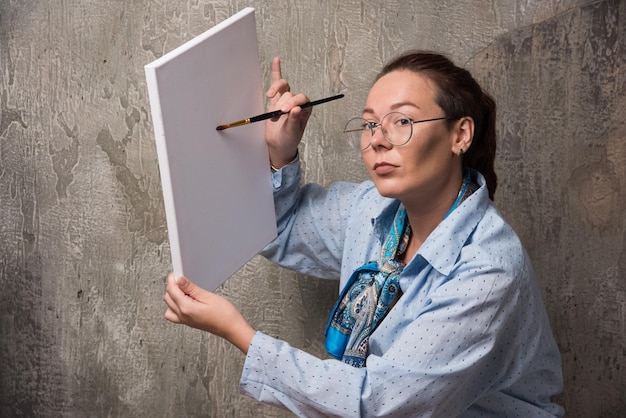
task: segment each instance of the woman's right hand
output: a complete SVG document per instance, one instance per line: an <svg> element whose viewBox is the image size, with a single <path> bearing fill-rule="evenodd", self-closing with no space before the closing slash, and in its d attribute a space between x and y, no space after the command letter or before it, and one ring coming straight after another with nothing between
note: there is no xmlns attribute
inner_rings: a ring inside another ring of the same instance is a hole
<svg viewBox="0 0 626 418"><path fill-rule="evenodd" d="M289 84L282 76L280 58L275 57L272 62L271 78L272 82L265 95L269 98L268 111L280 110L288 114L266 121L265 136L268 147L272 167L279 168L291 162L296 156L301 139L312 109L308 108L303 109L299 106L309 101L308 97L303 94L294 94L290 92Z"/></svg>

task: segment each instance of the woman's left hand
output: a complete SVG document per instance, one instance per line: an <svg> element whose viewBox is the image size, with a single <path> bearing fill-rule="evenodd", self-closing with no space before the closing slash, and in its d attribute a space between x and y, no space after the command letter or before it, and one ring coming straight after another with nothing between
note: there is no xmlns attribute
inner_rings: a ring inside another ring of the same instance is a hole
<svg viewBox="0 0 626 418"><path fill-rule="evenodd" d="M173 323L182 324L214 334L227 340L247 354L249 346L256 331L252 328L238 310L229 301L222 297L199 287L184 277L175 278L174 274L170 273L167 279L166 292L163 298L168 307L165 313L165 318Z"/></svg>

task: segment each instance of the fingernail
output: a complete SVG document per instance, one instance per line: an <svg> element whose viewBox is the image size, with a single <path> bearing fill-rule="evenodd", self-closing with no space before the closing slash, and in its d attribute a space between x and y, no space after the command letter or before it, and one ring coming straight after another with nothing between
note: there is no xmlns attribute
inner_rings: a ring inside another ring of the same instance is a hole
<svg viewBox="0 0 626 418"><path fill-rule="evenodd" d="M188 282L186 278L182 276L177 279L177 284L180 286L186 286Z"/></svg>

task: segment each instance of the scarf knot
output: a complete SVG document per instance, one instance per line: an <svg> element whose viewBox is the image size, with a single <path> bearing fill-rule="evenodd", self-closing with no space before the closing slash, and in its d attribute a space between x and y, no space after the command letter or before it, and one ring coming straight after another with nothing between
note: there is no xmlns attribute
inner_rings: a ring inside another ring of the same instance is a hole
<svg viewBox="0 0 626 418"><path fill-rule="evenodd" d="M400 293L399 277L405 265L397 259L405 251L410 235L410 226L407 221L406 210L401 206L398 210L386 241L381 250L381 255L379 261L368 263L360 267L353 273L341 294L334 308L326 328L326 349L332 356L356 367L364 367L368 351L368 345L369 337L388 312Z"/></svg>

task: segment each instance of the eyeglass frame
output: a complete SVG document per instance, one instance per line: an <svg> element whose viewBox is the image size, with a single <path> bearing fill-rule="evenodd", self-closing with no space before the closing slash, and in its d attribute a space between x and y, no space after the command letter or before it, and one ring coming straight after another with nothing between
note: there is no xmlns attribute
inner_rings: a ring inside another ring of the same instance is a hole
<svg viewBox="0 0 626 418"><path fill-rule="evenodd" d="M345 125L342 133L345 134L361 131L365 132L365 129L369 129L372 137L374 136L376 129L380 127L382 132L383 138L390 144L394 146L402 146L407 144L411 140L413 132L413 124L428 122L442 120L452 120L453 118L446 116L441 117L417 120L414 120L404 113L397 111L393 111L386 114L377 122L360 117L354 117L348 120ZM393 113L399 114L405 117L411 123L410 128L410 133L406 141L400 144L395 144L388 139L381 125L384 118ZM354 120L363 120L369 124L362 129L358 129L346 130L347 125ZM367 146L363 148L359 146L360 151L366 151L371 145L371 139Z"/></svg>

